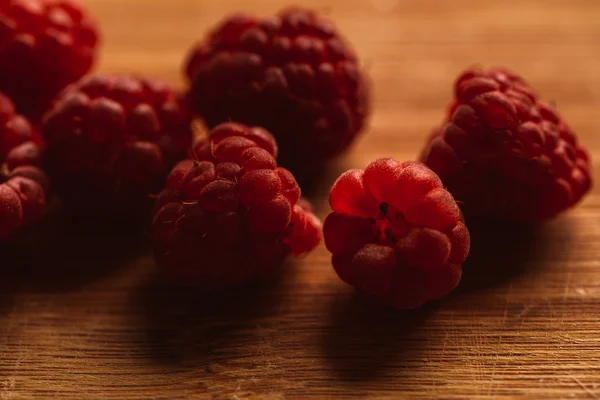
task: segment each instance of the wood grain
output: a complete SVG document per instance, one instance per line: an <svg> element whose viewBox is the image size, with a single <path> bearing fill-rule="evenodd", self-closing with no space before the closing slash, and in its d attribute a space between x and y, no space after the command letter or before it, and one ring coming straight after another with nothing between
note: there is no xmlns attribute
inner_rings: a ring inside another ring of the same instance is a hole
<svg viewBox="0 0 600 400"><path fill-rule="evenodd" d="M304 259L288 265L284 275L257 287L208 299L159 282L144 239L134 233L115 233L105 226L87 230L54 214L34 233L42 238L33 249L19 247L3 248L3 275L0 285L0 399L137 399L344 398L357 397L415 399L600 399L600 189L595 189L579 207L534 231L483 223L473 224L473 250L460 288L446 300L409 313L375 309L363 303L334 275L324 246ZM369 129L349 155L333 166L315 199L320 216L326 214L325 189L342 169L361 167L378 155L414 159L429 129L439 121L450 95L451 81L460 70L473 64L510 66L522 73L548 99L553 99L592 152L596 177L600 158L600 6L599 0L422 1L394 0L307 0L302 3L328 13L356 46L374 83L374 113ZM105 38L99 71L145 73L181 85L180 62L190 44L225 13L246 8L261 14L272 13L283 4L274 0L91 0L87 3L102 23Z"/></svg>

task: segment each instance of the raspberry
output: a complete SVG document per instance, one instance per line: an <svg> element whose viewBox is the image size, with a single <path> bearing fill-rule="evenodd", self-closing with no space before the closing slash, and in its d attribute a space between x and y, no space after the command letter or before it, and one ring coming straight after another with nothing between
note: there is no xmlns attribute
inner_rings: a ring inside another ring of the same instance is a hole
<svg viewBox="0 0 600 400"><path fill-rule="evenodd" d="M48 171L60 195L70 209L76 212L91 215L125 217L131 221L144 217L153 204L148 194L157 194L164 185L165 179L171 167L185 156L192 139L189 119L172 89L162 82L129 77L107 76L88 76L77 83L69 86L58 96L53 106L45 116L43 124L44 134L48 147L46 160Z"/></svg>
<svg viewBox="0 0 600 400"><path fill-rule="evenodd" d="M155 240L155 255L157 262L168 275L181 284L192 285L211 291L244 284L267 273L280 265L289 253L297 255L312 250L320 242L320 222L311 212L307 202L300 200L301 191L292 174L276 165L277 146L272 136L265 130L234 123L224 123L214 128L209 136L195 145L194 160L184 160L174 167L169 177L167 186L158 197L153 224L153 233Z"/></svg>
<svg viewBox="0 0 600 400"><path fill-rule="evenodd" d="M35 120L39 119L55 95L68 84L77 80L89 71L94 61L95 51L98 40L98 33L95 23L79 5L66 0L0 0L0 90L4 91L16 104L18 110Z"/></svg>
<svg viewBox="0 0 600 400"><path fill-rule="evenodd" d="M191 84L189 96L192 106L211 127L231 120L264 127L274 134L280 147L279 164L291 170L301 181L309 179L321 171L327 161L347 148L362 129L369 110L369 95L367 83L352 49L344 42L331 23L311 11L299 8L290 8L282 11L274 18L258 19L248 15L233 15L223 21L202 41L192 49L184 69Z"/></svg>
<svg viewBox="0 0 600 400"><path fill-rule="evenodd" d="M459 282L462 274L461 266L469 252L470 238L459 208L449 192L444 189L438 176L423 164L412 162L401 163L392 158L382 158L372 162L363 170L357 169L348 171L341 175L331 189L329 200L333 211L325 220L324 229L325 244L332 255L333 267L341 279L375 302L403 309L417 308L429 300L442 298L451 292Z"/></svg>
<svg viewBox="0 0 600 400"><path fill-rule="evenodd" d="M49 189L49 182L44 172L39 168L42 160L42 145L40 137L24 117L15 113L14 105L6 96L0 93L0 238L7 236L23 226L31 224L41 218L44 213Z"/></svg>
<svg viewBox="0 0 600 400"><path fill-rule="evenodd" d="M590 162L587 152L579 143L574 133L551 106L539 101L532 89L516 74L505 69L467 70L455 82L455 98L449 110L447 123L431 137L420 159L439 175L447 188L462 205L466 216L490 216L528 223L536 223L550 218L575 205L591 187Z"/></svg>

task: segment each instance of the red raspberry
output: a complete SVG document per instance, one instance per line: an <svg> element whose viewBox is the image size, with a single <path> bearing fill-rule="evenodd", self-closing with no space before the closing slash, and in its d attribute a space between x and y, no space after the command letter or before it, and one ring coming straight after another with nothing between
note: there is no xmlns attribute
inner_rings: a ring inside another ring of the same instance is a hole
<svg viewBox="0 0 600 400"><path fill-rule="evenodd" d="M48 171L58 192L71 210L91 214L139 218L153 205L149 195L159 193L171 167L184 157L192 139L189 120L186 112L181 107L173 90L162 82L128 77L102 76L90 76L66 88L57 98L53 106L44 118L44 135L48 145L47 160Z"/></svg>
<svg viewBox="0 0 600 400"><path fill-rule="evenodd" d="M467 70L455 82L455 100L450 108L448 121L429 141L420 159L439 175L447 188L462 205L466 215L482 215L498 217L523 222L539 222L552 217L576 204L590 188L591 182L589 155L579 143L575 135L553 108L538 100L532 89L517 75L505 69Z"/></svg>
<svg viewBox="0 0 600 400"><path fill-rule="evenodd" d="M299 8L288 8L272 18L260 19L247 15L233 15L223 21L205 39L193 48L186 65L186 73L191 83L189 96L193 106L210 127L231 120L264 127L273 133L280 147L279 163L289 169L302 181L322 170L325 162L348 147L362 128L369 110L369 95L367 85L353 50L345 43L331 23L311 11Z"/></svg>
<svg viewBox="0 0 600 400"><path fill-rule="evenodd" d="M95 23L80 5L69 1L51 0L0 0L0 89L10 96L16 104L19 111L37 120L48 106L53 97L68 84L77 80L90 70L93 63L95 50L98 40L98 35Z"/></svg>
<svg viewBox="0 0 600 400"><path fill-rule="evenodd" d="M401 163L391 157L373 161L363 170L358 169L347 171L336 181L331 190L329 200L333 211L327 218L324 225L325 244L333 256L332 261L335 270L342 280L376 302L402 309L416 308L429 300L443 298L456 287L461 277L461 265L468 255L470 244L469 233L463 222L462 214L450 193L446 191L437 175L422 164L411 162Z"/></svg>
<svg viewBox="0 0 600 400"><path fill-rule="evenodd" d="M42 150L41 139L24 117L15 113L14 105L6 96L0 93L0 238L7 236L19 228L32 223L39 219L44 214L49 187L49 182L44 172L39 168L42 160Z"/></svg>
<svg viewBox="0 0 600 400"><path fill-rule="evenodd" d="M167 188L162 191L157 201L153 227L156 261L174 280L183 284L198 286L206 290L216 290L246 283L276 268L289 253L298 254L308 252L320 242L320 222L312 213L305 202L299 201L301 193L292 173L276 165L277 146L271 134L261 128L251 128L237 123L226 123L215 127L207 138L197 143L194 150L194 160L185 160L176 165L169 176Z"/></svg>

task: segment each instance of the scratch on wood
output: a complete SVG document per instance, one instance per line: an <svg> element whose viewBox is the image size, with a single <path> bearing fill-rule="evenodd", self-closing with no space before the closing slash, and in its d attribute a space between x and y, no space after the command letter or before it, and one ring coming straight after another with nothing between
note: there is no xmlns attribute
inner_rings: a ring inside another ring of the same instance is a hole
<svg viewBox="0 0 600 400"><path fill-rule="evenodd" d="M523 309L516 317L516 319L520 319L527 315L536 305L533 303L528 303Z"/></svg>
<svg viewBox="0 0 600 400"><path fill-rule="evenodd" d="M572 276L572 272L569 272L566 279L565 288L563 295L563 300L564 302L567 298L569 293Z"/></svg>
<svg viewBox="0 0 600 400"><path fill-rule="evenodd" d="M569 375L585 392L593 398L596 399L600 399L600 396L596 393L595 393L590 389L574 375Z"/></svg>
<svg viewBox="0 0 600 400"><path fill-rule="evenodd" d="M15 395L14 391L16 379L13 377L11 377L6 380L3 383L4 388L1 397L3 399L9 399L14 397Z"/></svg>

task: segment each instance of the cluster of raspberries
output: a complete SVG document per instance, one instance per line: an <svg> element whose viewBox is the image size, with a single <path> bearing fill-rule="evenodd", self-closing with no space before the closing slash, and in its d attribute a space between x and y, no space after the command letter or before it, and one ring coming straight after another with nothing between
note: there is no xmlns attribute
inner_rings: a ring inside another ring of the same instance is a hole
<svg viewBox="0 0 600 400"><path fill-rule="evenodd" d="M49 0L0 0L0 90L12 98L20 112L37 122L56 94L68 84L84 76L92 67L95 57L95 51L98 41L98 34L96 24L89 14L83 10L76 4L69 1Z"/></svg>
<svg viewBox="0 0 600 400"><path fill-rule="evenodd" d="M326 246L333 255L333 265L340 278L377 302L401 308L413 308L421 305L428 300L444 297L454 289L461 277L461 265L468 255L470 244L470 238L461 213L451 194L444 189L438 176L423 164L412 162L401 163L393 158L373 160L364 170L351 170L344 173L334 184L329 199L333 212L325 220L324 233Z"/></svg>
<svg viewBox="0 0 600 400"><path fill-rule="evenodd" d="M0 239L41 218L52 193L56 193L67 209L82 216L118 219L119 223L151 221L156 263L176 282L212 291L245 284L273 271L290 255L304 254L318 246L322 227L296 182L311 184L332 158L346 151L365 126L370 110L370 89L355 54L329 21L303 8L289 8L268 19L238 13L225 19L191 49L184 66L189 85L181 94L163 82L142 77L87 75L95 59L99 35L95 22L82 7L67 0L0 0ZM429 137L418 162L380 158L364 168L347 171L335 182L329 197L332 212L325 221L323 235L335 270L341 279L378 304L411 309L449 294L461 280L461 265L469 254L470 238L464 217L486 216L538 224L577 204L591 187L590 159L575 135L552 107L542 102L522 78L507 69L467 70L457 80L445 123ZM201 118L210 131L194 141L192 119Z"/></svg>
<svg viewBox="0 0 600 400"><path fill-rule="evenodd" d="M539 101L533 90L517 74L505 69L467 70L455 81L455 97L444 125L436 131L421 155L421 160L440 176L444 184L461 204L468 215L487 215L524 222L539 222L552 217L576 204L591 187L589 155L578 142L574 133L551 106Z"/></svg>
<svg viewBox="0 0 600 400"><path fill-rule="evenodd" d="M47 169L56 190L70 210L88 216L110 216L122 219L143 219L152 207L150 194L159 192L171 167L185 156L191 144L192 136L189 118L174 91L164 83L148 79L112 76L89 76L69 86L56 97L55 101L45 115L43 123L43 133L47 144L46 163Z"/></svg>
<svg viewBox="0 0 600 400"><path fill-rule="evenodd" d="M43 152L43 147L40 137L25 117L16 113L13 103L5 96L0 93L0 240L22 227L38 220L44 214L49 196L49 180L41 168Z"/></svg>
<svg viewBox="0 0 600 400"><path fill-rule="evenodd" d="M287 170L277 166L277 143L265 129L233 123L217 125L207 138L196 143L191 159L183 161L176 165L168 178L167 187L158 197L153 224L153 232L156 242L155 254L158 262L179 282L203 287L209 291L247 282L277 267L289 253L302 254L314 248L320 241L320 223L304 202L300 202L301 191L293 175Z"/></svg>
<svg viewBox="0 0 600 400"><path fill-rule="evenodd" d="M271 18L259 19L250 15L240 14L227 18L192 49L185 67L185 72L191 84L189 95L191 106L201 115L209 126L232 120L266 128L275 136L280 148L279 162L288 168L305 183L323 169L327 161L347 148L362 129L369 110L369 89L354 52L339 35L332 24L311 11L299 8L288 8Z"/></svg>

